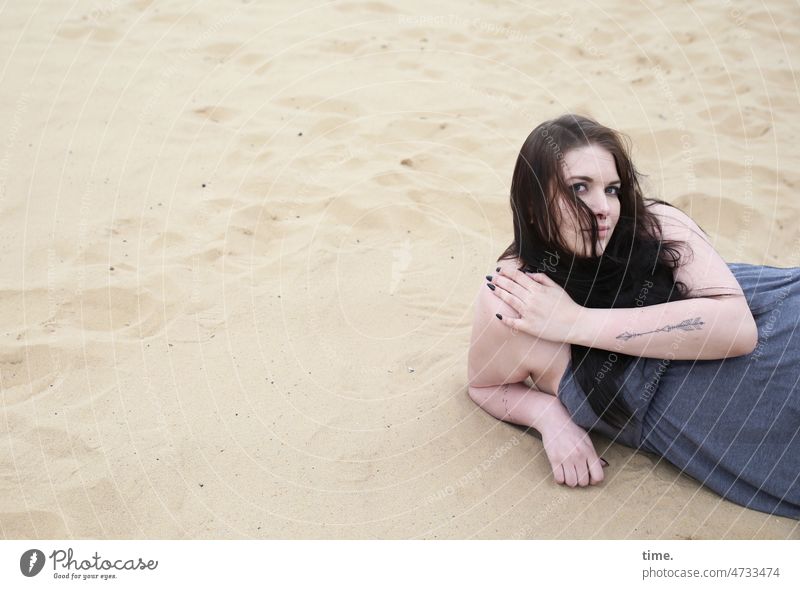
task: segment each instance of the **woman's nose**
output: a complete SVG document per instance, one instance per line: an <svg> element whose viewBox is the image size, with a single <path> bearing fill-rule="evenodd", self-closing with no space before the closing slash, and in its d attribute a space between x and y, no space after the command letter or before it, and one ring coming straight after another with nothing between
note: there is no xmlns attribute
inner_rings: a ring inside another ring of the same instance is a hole
<svg viewBox="0 0 800 589"><path fill-rule="evenodd" d="M603 190L598 190L593 196L591 200L591 208L596 215L607 216L610 211L610 204L606 194Z"/></svg>

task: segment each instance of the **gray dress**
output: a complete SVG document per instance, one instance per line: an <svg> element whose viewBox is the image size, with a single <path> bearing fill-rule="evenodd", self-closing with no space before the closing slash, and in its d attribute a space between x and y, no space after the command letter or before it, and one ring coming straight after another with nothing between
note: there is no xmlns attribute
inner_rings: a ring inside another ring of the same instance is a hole
<svg viewBox="0 0 800 589"><path fill-rule="evenodd" d="M800 267L784 268L730 262L729 267L742 287L758 327L759 338L757 348L748 355L716 360L671 360L635 357L625 369L622 395L635 414L624 430L617 430L598 419L574 377L571 360L559 384L558 396L577 424L628 446L658 455L721 496L740 505L772 514L800 519L800 346Z"/></svg>

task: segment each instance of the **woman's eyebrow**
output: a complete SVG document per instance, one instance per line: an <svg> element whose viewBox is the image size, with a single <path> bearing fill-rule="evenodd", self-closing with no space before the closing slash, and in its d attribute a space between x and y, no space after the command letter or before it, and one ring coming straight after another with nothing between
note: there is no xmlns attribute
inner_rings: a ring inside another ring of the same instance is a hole
<svg viewBox="0 0 800 589"><path fill-rule="evenodd" d="M583 180L589 182L593 182L593 178L586 176L573 176L569 178L571 180L576 179ZM618 179L608 183L607 186L613 185L616 184L621 184L621 181Z"/></svg>

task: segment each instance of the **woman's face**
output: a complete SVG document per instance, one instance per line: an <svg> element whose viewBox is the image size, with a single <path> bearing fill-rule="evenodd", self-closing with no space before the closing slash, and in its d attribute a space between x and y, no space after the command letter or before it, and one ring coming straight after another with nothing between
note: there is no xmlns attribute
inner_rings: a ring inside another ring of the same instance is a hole
<svg viewBox="0 0 800 589"><path fill-rule="evenodd" d="M591 210L596 218L598 227L598 253L602 253L610 239L619 218L620 210L619 192L620 181L613 155L605 149L597 145L590 145L567 151L563 158L563 169L567 185L571 187L575 198L582 200ZM573 198L573 195L563 195L556 200L560 209L562 221L559 229L562 236L572 251L578 255L587 256L592 255L590 227L579 227L579 221L563 198Z"/></svg>

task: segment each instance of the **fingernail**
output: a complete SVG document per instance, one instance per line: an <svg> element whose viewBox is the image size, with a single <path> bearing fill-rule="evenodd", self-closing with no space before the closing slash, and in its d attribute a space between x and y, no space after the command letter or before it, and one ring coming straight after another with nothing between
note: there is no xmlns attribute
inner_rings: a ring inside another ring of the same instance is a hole
<svg viewBox="0 0 800 589"><path fill-rule="evenodd" d="M498 313L497 312L496 317L501 320L502 320L502 315Z"/></svg>
<svg viewBox="0 0 800 589"><path fill-rule="evenodd" d="M488 283L487 282L486 286L493 291L496 289L495 285Z"/></svg>
<svg viewBox="0 0 800 589"><path fill-rule="evenodd" d="M497 272L499 273L501 270L500 266L499 268L498 266L496 269L496 273Z"/></svg>
<svg viewBox="0 0 800 589"><path fill-rule="evenodd" d="M487 275L485 276L486 280L491 282L492 281L492 277L491 275Z"/></svg>

